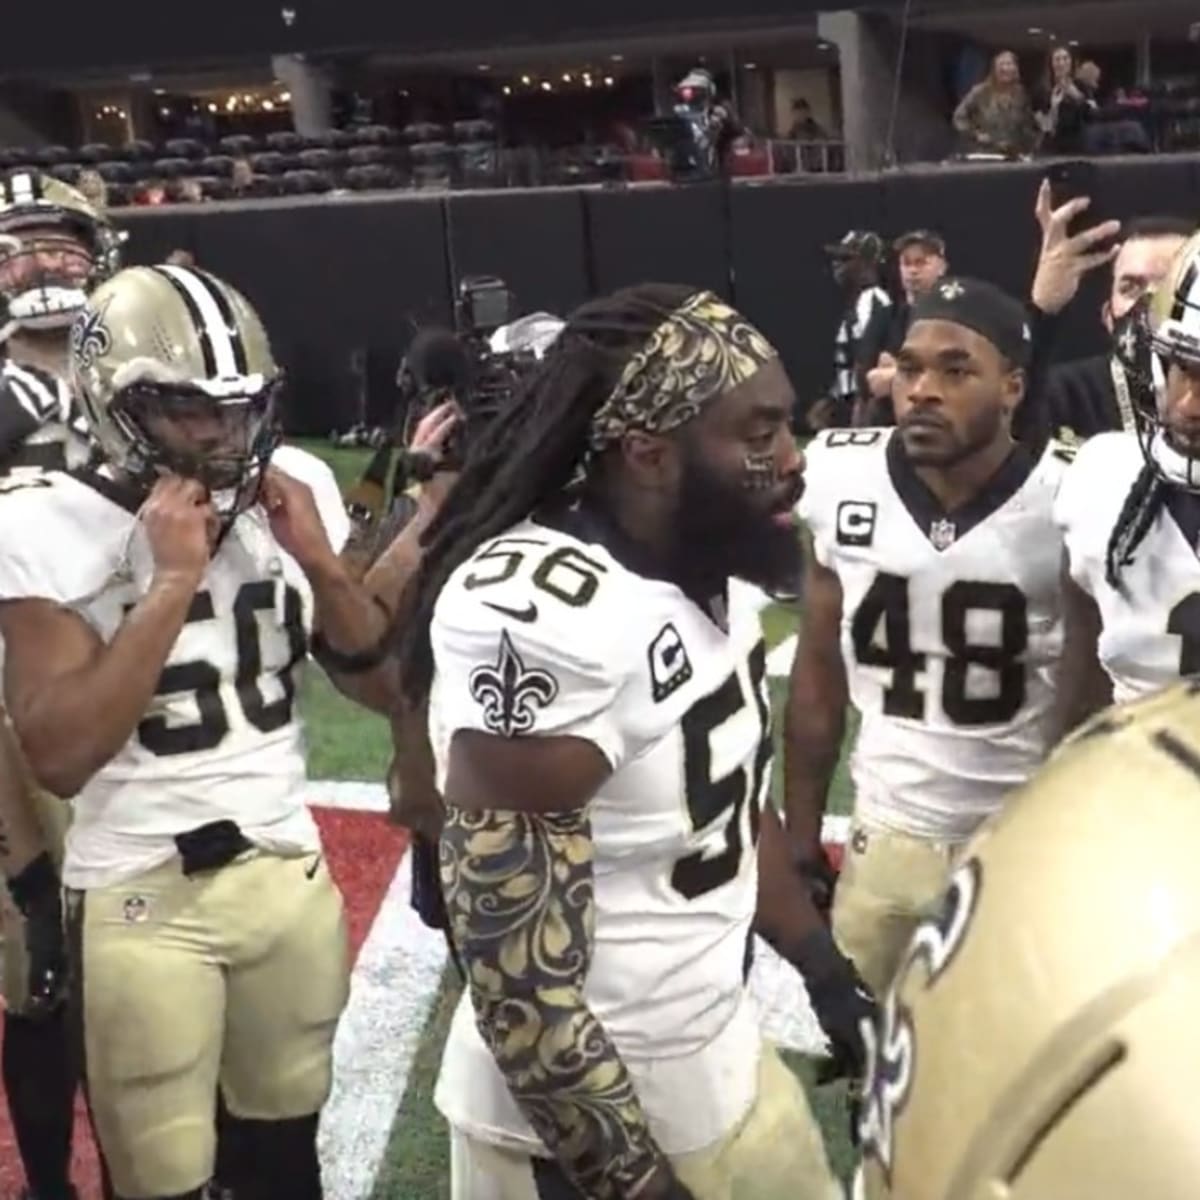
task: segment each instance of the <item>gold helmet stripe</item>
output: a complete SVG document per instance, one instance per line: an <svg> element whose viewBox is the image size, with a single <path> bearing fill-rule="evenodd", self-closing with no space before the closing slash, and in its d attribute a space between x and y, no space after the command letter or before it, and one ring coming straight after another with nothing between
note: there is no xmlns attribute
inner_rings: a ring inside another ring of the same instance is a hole
<svg viewBox="0 0 1200 1200"><path fill-rule="evenodd" d="M182 300L199 334L206 373L210 378L232 378L247 374L247 359L239 330L227 303L219 291L197 272L184 268L164 265L154 267L155 272L170 282Z"/></svg>

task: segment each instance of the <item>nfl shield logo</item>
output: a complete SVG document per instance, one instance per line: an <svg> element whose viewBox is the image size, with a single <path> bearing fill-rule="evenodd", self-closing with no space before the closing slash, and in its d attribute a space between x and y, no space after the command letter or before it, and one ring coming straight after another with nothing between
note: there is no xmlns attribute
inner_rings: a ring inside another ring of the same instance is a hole
<svg viewBox="0 0 1200 1200"><path fill-rule="evenodd" d="M951 546L956 541L956 527L953 521L941 519L931 523L929 536L932 544L937 550L942 551Z"/></svg>

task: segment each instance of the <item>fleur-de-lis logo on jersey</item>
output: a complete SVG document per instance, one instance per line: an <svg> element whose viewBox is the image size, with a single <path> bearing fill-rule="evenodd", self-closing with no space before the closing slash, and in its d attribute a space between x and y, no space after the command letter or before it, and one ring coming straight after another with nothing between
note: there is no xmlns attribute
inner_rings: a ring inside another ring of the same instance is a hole
<svg viewBox="0 0 1200 1200"><path fill-rule="evenodd" d="M73 356L80 367L86 370L93 367L97 358L108 353L112 345L111 336L104 322L104 312L88 308L77 318L72 327L71 340Z"/></svg>
<svg viewBox="0 0 1200 1200"><path fill-rule="evenodd" d="M483 707L484 724L493 732L508 737L529 733L534 726L538 709L547 706L558 693L558 683L546 670L527 668L505 631L501 635L498 657L496 663L474 668L469 678L470 696Z"/></svg>
<svg viewBox="0 0 1200 1200"><path fill-rule="evenodd" d="M965 289L961 283L955 280L942 284L939 290L942 298L949 301L955 300L965 294Z"/></svg>

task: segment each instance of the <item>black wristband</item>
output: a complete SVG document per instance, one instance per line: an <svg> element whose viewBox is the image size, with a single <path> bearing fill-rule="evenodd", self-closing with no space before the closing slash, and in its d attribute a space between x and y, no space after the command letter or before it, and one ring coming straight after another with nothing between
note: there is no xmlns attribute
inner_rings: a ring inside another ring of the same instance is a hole
<svg viewBox="0 0 1200 1200"><path fill-rule="evenodd" d="M312 637L311 646L313 656L324 666L337 673L345 675L363 674L380 665L387 658L390 648L390 638L385 636L376 646L356 653L345 653L331 646L320 632L315 632Z"/></svg>
<svg viewBox="0 0 1200 1200"><path fill-rule="evenodd" d="M61 889L58 873L48 853L43 852L32 860L22 871L7 880L8 889L14 902L23 915L28 916L31 909L41 901L51 897L57 898Z"/></svg>
<svg viewBox="0 0 1200 1200"><path fill-rule="evenodd" d="M320 630L315 631L311 640L311 650L313 655L322 665L335 672L345 675L363 674L377 667L387 658L391 648L391 632L392 614L385 604L376 596L371 596L372 603L383 613L389 627L376 645L365 650L352 653L340 651L331 645Z"/></svg>
<svg viewBox="0 0 1200 1200"><path fill-rule="evenodd" d="M846 975L850 970L848 962L837 946L828 928L822 927L814 930L795 946L794 951L786 957L799 969L806 980L814 983L839 975Z"/></svg>

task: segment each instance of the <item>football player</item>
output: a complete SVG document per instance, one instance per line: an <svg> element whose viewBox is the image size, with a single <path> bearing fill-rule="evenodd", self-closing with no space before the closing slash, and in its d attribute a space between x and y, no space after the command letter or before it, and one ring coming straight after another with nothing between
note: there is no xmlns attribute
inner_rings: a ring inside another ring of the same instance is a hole
<svg viewBox="0 0 1200 1200"><path fill-rule="evenodd" d="M918 930L871 1038L871 1066L860 1128L864 1157L855 1200L1129 1200L1192 1200L1200 1173L1200 1142L1194 1137L1187 1089L1196 1052L1195 1013L1200 994L1200 877L1195 870L1195 848L1200 838L1200 695L1194 680L1098 718L1049 762L968 848L935 917Z"/></svg>
<svg viewBox="0 0 1200 1200"><path fill-rule="evenodd" d="M914 305L912 322L897 358L895 430L827 431L811 445L800 513L814 542L804 596L804 624L790 680L785 757L787 820L798 867L822 904L828 904L834 880L820 845L821 820L843 738L848 700L863 720L853 758L854 816L831 914L836 938L872 989L885 989L914 927L941 895L955 851L1043 759L1054 666L1061 646L1059 583L1061 541L1052 518L1052 502L1066 465L1053 445L1040 455L1013 441L1012 421L1023 396L1029 334L1022 307L988 283L959 278L943 281Z"/></svg>
<svg viewBox="0 0 1200 1200"><path fill-rule="evenodd" d="M596 1200L830 1198L839 1194L801 1086L761 1038L745 985L750 933L760 931L804 976L818 1015L846 1071L859 1068L857 1016L873 1006L791 869L781 825L767 798L772 750L764 639L756 613L728 581L733 575L768 586L798 569L799 544L792 517L802 466L788 427L794 396L775 350L737 313L709 292L646 284L588 304L573 315L519 402L484 430L428 532L401 658L410 701L426 699L446 818L440 837L441 877L452 940L468 982L449 1035L435 1099L452 1127L452 1195L458 1200L527 1200L569 1194Z"/></svg>
<svg viewBox="0 0 1200 1200"><path fill-rule="evenodd" d="M1056 510L1066 544L1069 577L1064 582L1068 619L1057 726L1065 732L1107 701L1109 679L1114 699L1122 702L1161 688L1181 676L1200 671L1200 428L1200 234L1182 246L1161 285L1135 308L1117 334L1117 351L1129 364L1137 420L1135 430L1102 434L1087 442L1066 476Z"/></svg>
<svg viewBox="0 0 1200 1200"><path fill-rule="evenodd" d="M68 1044L63 1000L66 962L58 875L68 808L34 787L0 708L0 869L9 884L0 902L4 947L4 1024L3 1079L14 1130L31 1194L41 1200L61 1200L74 1194L68 1181L77 1071ZM120 237L79 192L52 178L30 170L0 174L0 443L0 493L46 470L81 466L89 449L68 381L69 328L91 288L111 273Z"/></svg>
<svg viewBox="0 0 1200 1200"><path fill-rule="evenodd" d="M168 266L124 270L99 287L72 328L72 368L81 405L106 461L78 473L47 473L0 498L0 629L6 642L5 689L12 721L38 782L75 805L63 870L94 1120L119 1195L125 1199L198 1197L212 1174L217 1083L230 1111L226 1184L241 1200L318 1198L317 1116L329 1088L332 1033L346 996L348 969L343 913L307 805L302 729L295 707L297 676L311 645L335 671L357 671L383 641L389 618L337 558L349 523L332 475L321 462L294 448L277 448L276 405L283 381L259 318L239 292L204 272Z"/></svg>

